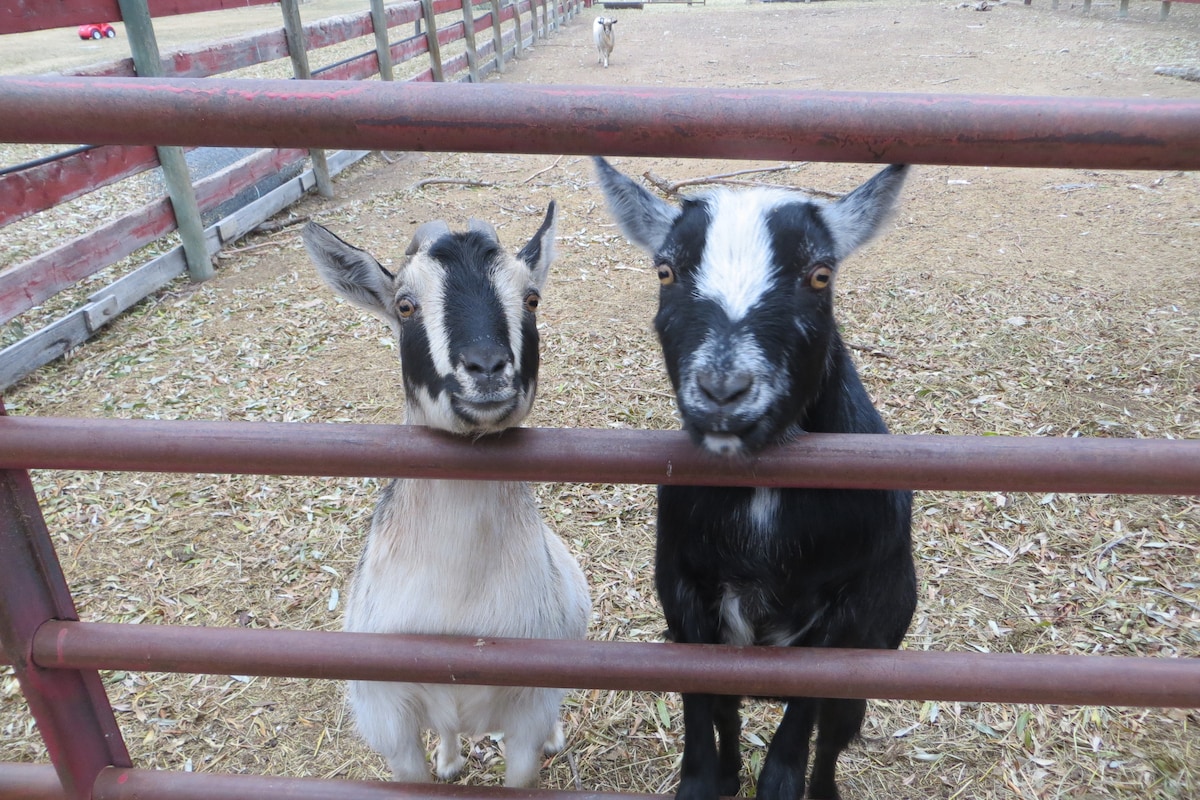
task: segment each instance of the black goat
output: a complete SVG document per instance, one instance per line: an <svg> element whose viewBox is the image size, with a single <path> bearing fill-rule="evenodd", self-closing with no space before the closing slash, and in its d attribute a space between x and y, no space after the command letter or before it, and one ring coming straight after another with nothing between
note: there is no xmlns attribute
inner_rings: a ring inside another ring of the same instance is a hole
<svg viewBox="0 0 1200 800"><path fill-rule="evenodd" d="M699 446L717 454L745 457L806 432L887 433L839 335L833 312L833 283L838 263L880 229L904 182L906 166L890 166L835 203L824 203L784 189L718 190L670 206L596 157L596 169L610 209L628 238L653 256L662 288L655 323L685 429ZM911 550L911 492L898 491L661 486L659 500L655 580L671 637L677 642L816 647L898 648L916 604L916 582ZM836 798L835 768L838 755L860 731L866 708L865 700L791 697L758 779L757 797L767 800L795 800L804 796L811 733L816 725L816 750L809 787L811 798ZM739 697L684 694L685 741L678 800L709 800L739 792Z"/></svg>

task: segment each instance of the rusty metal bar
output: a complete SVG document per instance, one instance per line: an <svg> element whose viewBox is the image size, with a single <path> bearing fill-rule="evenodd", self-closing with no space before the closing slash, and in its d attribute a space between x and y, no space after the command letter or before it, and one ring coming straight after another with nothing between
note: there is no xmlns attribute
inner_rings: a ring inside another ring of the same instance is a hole
<svg viewBox="0 0 1200 800"><path fill-rule="evenodd" d="M613 483L788 486L1166 494L1200 494L1200 440L810 434L752 459L734 460L711 456L696 448L682 431L567 429L517 429L475 441L415 426L388 425L177 421L0 417L0 467L205 473L448 478Z"/></svg>
<svg viewBox="0 0 1200 800"><path fill-rule="evenodd" d="M107 765L128 766L132 765L103 687L96 671L52 671L39 668L30 655L35 632L46 620L77 620L75 608L27 472L19 469L0 469L0 643L11 664L67 796L75 800L89 797L96 774Z"/></svg>
<svg viewBox="0 0 1200 800"><path fill-rule="evenodd" d="M262 80L86 78L66 76L15 76L0 78L0 142L156 144L392 150L747 158L853 162L1132 169L1200 169L1200 100L1085 97L1037 97L641 87L532 86L519 84L438 85L404 82L323 82L319 84Z"/></svg>
<svg viewBox="0 0 1200 800"><path fill-rule="evenodd" d="M0 762L0 800L63 800L67 797L52 765Z"/></svg>
<svg viewBox="0 0 1200 800"><path fill-rule="evenodd" d="M93 800L244 800L249 797L258 800L669 800L668 796L627 793L584 791L564 791L442 784L410 784L375 781L331 780L203 773L189 773L132 769L110 769L102 773L96 784Z"/></svg>
<svg viewBox="0 0 1200 800"><path fill-rule="evenodd" d="M44 669L105 669L337 679L626 690L697 692L762 696L804 696L1200 708L1200 658L1125 658L1105 656L988 654L979 653L762 647L452 637L50 621L35 636L33 658Z"/></svg>

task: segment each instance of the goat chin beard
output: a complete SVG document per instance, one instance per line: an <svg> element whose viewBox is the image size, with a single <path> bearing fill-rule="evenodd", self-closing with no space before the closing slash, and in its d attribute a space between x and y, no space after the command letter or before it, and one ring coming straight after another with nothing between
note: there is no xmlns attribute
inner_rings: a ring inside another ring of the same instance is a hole
<svg viewBox="0 0 1200 800"><path fill-rule="evenodd" d="M738 435L722 433L707 433L703 435L702 442L704 449L714 454L725 457L733 457L746 454L747 450L745 445Z"/></svg>

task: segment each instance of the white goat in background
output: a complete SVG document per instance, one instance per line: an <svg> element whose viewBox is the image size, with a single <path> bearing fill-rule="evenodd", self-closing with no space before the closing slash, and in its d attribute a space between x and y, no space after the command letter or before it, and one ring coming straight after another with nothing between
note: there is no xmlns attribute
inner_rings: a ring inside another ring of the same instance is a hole
<svg viewBox="0 0 1200 800"><path fill-rule="evenodd" d="M606 69L609 65L609 60L615 44L615 36L613 27L618 21L614 18L601 17L595 19L593 25L593 36L599 55L598 63L602 64Z"/></svg>
<svg viewBox="0 0 1200 800"><path fill-rule="evenodd" d="M473 219L467 233L452 233L443 221L420 226L396 275L367 254L313 222L301 235L322 279L338 294L387 321L398 339L405 399L405 420L474 438L521 424L532 407L540 364L535 313L554 253L555 205L551 202L541 228L515 258L503 249L491 225ZM345 630L363 632L572 639L584 638L591 610L586 580L573 555L542 519L529 485L518 481L394 480L382 493L348 601ZM437 731L436 772L443 781L454 778L465 764L458 735L478 736L502 730L508 787L535 786L543 752L558 752L565 742L558 714L565 691L559 689L351 681L348 694L359 731L370 746L386 758L396 781L430 781L422 730Z"/></svg>

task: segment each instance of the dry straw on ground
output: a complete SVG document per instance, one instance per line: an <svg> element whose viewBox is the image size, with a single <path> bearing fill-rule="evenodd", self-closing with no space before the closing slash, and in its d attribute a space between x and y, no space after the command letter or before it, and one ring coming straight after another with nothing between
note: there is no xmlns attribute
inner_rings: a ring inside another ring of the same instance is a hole
<svg viewBox="0 0 1200 800"><path fill-rule="evenodd" d="M869 389L896 433L1198 438L1200 422L1200 174L918 167L906 189L901 212L885 237L846 264L839 278L840 321ZM919 492L914 536L922 598L906 646L914 649L1200 657L1200 505L1195 498ZM204 286L179 285L116 323L102 338L18 387L5 400L16 414L329 422L394 422L401 411L395 352L382 325L333 298L318 282L291 227L250 238ZM290 478L38 472L34 480L84 619L148 623L335 629L379 482ZM1194 8L1176 5L1169 26L1138 18L1123 24L1007 4L983 14L933 2L710 6L626 14L611 69L593 71L585 24L576 24L512 70L505 80L655 83L662 43L687 20L712 53L710 83L771 80L807 88L881 88L925 91L957 73L946 91L981 91L1000 80L1065 93L1200 92L1161 85L1149 72L1158 55L1196 36L1177 21ZM540 311L544 373L531 425L673 429L677 423L650 324L658 285L644 257L624 242L606 216L584 158L551 156L407 155L369 159L340 181L335 201L307 200L295 209L383 256L400 252L416 224L439 216L461 226L470 215L488 218L510 246L531 236L551 196L562 204L558 261ZM845 795L863 798L1192 798L1200 796L1200 716L1197 711L925 702L872 702L861 742L842 758ZM138 766L325 777L384 778L384 764L356 740L336 684L301 680L115 673L104 679ZM544 485L537 488L546 515L580 558L593 590L595 639L656 641L664 628L651 583L654 498L648 486ZM581 690L567 701L568 750L547 762L544 786L642 792L672 791L683 729L676 695ZM12 676L0 674L0 760L45 760ZM819 54L790 72L800 55L766 51L784 25L811 47L836 49L878 34L890 43L849 78ZM872 171L866 166L801 164L764 179L845 192ZM650 171L670 183L777 163L621 160L632 175ZM752 703L743 735L747 776L758 769L780 710L772 703ZM499 747L472 742L467 782L499 783ZM721 60L754 51L742 74L734 76ZM430 178L490 182L492 186L414 185ZM703 83L704 62L672 82Z"/></svg>

